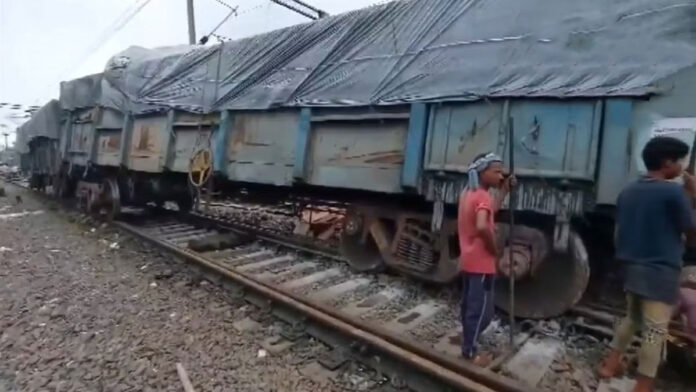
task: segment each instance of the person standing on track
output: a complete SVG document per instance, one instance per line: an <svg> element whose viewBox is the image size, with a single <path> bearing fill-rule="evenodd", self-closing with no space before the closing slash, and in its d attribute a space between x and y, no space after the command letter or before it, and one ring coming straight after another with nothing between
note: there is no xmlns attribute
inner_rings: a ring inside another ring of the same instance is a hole
<svg viewBox="0 0 696 392"><path fill-rule="evenodd" d="M490 362L491 358L484 354L477 352L477 341L481 332L486 328L492 319L494 311L493 288L499 252L495 234L495 216L514 181L513 177L504 178L502 159L494 153L487 153L477 156L468 168L468 180L467 187L460 197L458 211L458 232L460 251L460 268L462 272L461 318L463 328L462 347L462 355L481 367ZM495 202L489 192L491 188L501 189Z"/></svg>
<svg viewBox="0 0 696 392"><path fill-rule="evenodd" d="M623 355L637 330L642 330L642 339L638 357L638 377L634 392L648 392L653 390L654 382L661 359L668 331L668 327L678 295L684 249L684 233L691 239L696 231L696 225L693 215L693 201L696 194L696 183L691 175L685 173L683 161L688 156L689 146L680 140L667 137L655 137L648 142L642 152L642 158L648 171L647 176L627 186L620 194L617 203L616 257L625 267L625 288L627 299L627 315L617 326L610 351L598 370L600 378L611 378L624 372ZM684 179L684 187L669 181L682 175Z"/></svg>

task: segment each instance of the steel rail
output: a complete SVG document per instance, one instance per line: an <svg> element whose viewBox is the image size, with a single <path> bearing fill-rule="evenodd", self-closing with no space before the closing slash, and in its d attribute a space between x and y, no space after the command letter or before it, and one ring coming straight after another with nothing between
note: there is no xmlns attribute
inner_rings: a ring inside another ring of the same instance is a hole
<svg viewBox="0 0 696 392"><path fill-rule="evenodd" d="M276 302L294 309L319 322L370 345L401 360L419 370L463 391L518 392L531 392L536 390L525 385L465 362L435 354L434 352L398 336L394 336L374 325L349 318L325 306L308 301L291 293L280 291L269 285L245 275L222 267L188 250L155 238L127 223L118 221L114 225L161 248L214 271Z"/></svg>

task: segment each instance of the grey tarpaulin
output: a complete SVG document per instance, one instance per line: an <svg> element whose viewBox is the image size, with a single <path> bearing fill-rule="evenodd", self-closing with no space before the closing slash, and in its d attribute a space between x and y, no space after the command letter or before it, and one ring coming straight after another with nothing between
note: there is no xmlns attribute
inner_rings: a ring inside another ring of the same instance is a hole
<svg viewBox="0 0 696 392"><path fill-rule="evenodd" d="M119 110L125 112L138 107L137 102L131 100L122 92L117 89L105 79L103 73L99 73L60 83L60 95L59 99L62 108L66 110L71 110L89 108L97 106L107 107Z"/></svg>
<svg viewBox="0 0 696 392"><path fill-rule="evenodd" d="M72 110L80 108L94 107L101 102L101 96L103 76L100 72L99 74L88 75L71 81L61 82L60 87L60 94L59 98L62 107L67 110Z"/></svg>
<svg viewBox="0 0 696 392"><path fill-rule="evenodd" d="M99 105L136 113L172 107L195 112L209 112L224 109L264 109L283 106L342 106L383 105L422 100L437 101L508 97L639 96L659 92L656 88L660 80L696 64L696 0L523 0L401 0L217 45L203 46L182 46L154 49L132 47L110 59L103 73L61 83L60 105L65 110Z"/></svg>
<svg viewBox="0 0 696 392"><path fill-rule="evenodd" d="M28 144L34 137L46 137L55 139L59 139L62 115L60 104L58 100L52 100L43 106L33 115L31 119L19 127L17 133L17 140L15 144L20 153L24 153L28 152Z"/></svg>
<svg viewBox="0 0 696 392"><path fill-rule="evenodd" d="M111 59L104 78L134 102L136 112L154 104L204 112L225 109L263 109L277 106L356 105L379 105L422 100L471 100L483 97L522 97L634 96L654 93L656 81L696 64L696 40L692 32L696 23L696 0L627 0L619 2L602 0L404 0L330 17L248 38L207 47L181 47L158 49L131 48ZM121 68L113 72L114 64Z"/></svg>

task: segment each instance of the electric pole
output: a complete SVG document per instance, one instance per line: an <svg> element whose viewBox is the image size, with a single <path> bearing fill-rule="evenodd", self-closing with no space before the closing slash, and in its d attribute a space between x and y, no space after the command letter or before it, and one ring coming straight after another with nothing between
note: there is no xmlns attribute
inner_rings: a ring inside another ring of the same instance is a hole
<svg viewBox="0 0 696 392"><path fill-rule="evenodd" d="M189 43L191 45L195 45L196 43L195 23L194 18L194 9L193 0L186 0L187 2L188 29Z"/></svg>

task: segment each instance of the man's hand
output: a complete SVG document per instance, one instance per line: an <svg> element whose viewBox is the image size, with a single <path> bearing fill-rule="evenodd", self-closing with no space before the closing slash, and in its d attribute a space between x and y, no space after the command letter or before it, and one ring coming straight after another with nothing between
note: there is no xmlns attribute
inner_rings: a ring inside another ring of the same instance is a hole
<svg viewBox="0 0 696 392"><path fill-rule="evenodd" d="M496 199L494 202L494 213L497 213L501 209L505 199L510 192L512 187L516 186L517 182L515 175L511 175L505 178L504 178L502 182L499 190L497 193Z"/></svg>
<svg viewBox="0 0 696 392"><path fill-rule="evenodd" d="M517 185L517 180L515 176L514 175L510 175L504 179L501 188L502 190L505 194L509 193L512 188ZM693 181L696 183L696 180Z"/></svg>

